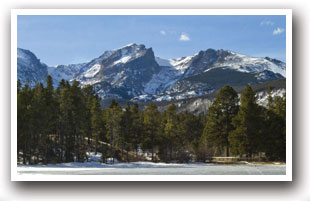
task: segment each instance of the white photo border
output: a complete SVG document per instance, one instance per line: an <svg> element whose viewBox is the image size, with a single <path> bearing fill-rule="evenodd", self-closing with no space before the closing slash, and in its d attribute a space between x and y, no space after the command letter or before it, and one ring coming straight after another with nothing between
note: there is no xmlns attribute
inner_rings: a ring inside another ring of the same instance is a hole
<svg viewBox="0 0 310 201"><path fill-rule="evenodd" d="M11 12L11 181L292 181L292 94L292 9L12 9ZM18 175L17 170L17 92L16 94L17 86L17 15L286 15L286 78L286 175Z"/></svg>

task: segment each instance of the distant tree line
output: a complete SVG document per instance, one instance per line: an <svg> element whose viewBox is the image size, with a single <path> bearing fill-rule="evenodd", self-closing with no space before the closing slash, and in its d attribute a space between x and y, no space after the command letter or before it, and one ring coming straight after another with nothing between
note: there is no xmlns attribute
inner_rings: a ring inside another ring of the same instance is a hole
<svg viewBox="0 0 310 201"><path fill-rule="evenodd" d="M147 151L152 161L177 162L202 161L211 156L244 156L251 157L264 153L267 160L285 160L286 146L286 103L285 96L272 97L270 88L267 107L258 106L255 94L250 86L246 86L239 101L236 91L231 86L224 86L217 94L215 99L209 109L207 115L196 116L189 113L177 113L177 108L173 103L161 114L156 105L152 103L147 106L145 110L141 110L137 103L127 103L124 109L113 99L109 108L102 108L100 104L100 98L95 94L92 86L80 87L78 81L69 82L61 80L56 89L53 88L52 77L48 76L45 88L41 82L31 89L28 85L22 86L19 80L17 90L18 96L17 101L17 141L18 161L24 164L51 163L71 162L76 161L83 162L88 160L86 151L101 152L103 161L108 158L116 158L122 161L128 161L141 160L141 150Z"/></svg>

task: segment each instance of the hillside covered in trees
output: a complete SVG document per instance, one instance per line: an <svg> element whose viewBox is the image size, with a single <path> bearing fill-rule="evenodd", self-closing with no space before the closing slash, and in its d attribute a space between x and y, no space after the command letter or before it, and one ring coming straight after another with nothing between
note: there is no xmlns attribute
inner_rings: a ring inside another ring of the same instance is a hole
<svg viewBox="0 0 310 201"><path fill-rule="evenodd" d="M57 88L53 89L52 77L48 75L45 88L41 82L31 89L26 83L23 87L18 81L17 118L18 127L17 134L18 162L24 164L46 164L78 161L83 162L88 160L86 151L102 152L102 162L109 158L116 158L121 161L132 161L145 160L138 153L142 151L149 154L152 161L175 162L204 161L211 156L241 156L250 158L256 156L262 156L267 160L276 161L285 161L286 155L286 102L285 95L273 97L269 92L267 107L259 106L256 101L256 96L251 87L247 85L239 98L237 92L231 87L226 85L220 89L206 115L196 115L186 112L178 113L175 105L171 104L164 112L160 112L155 104L149 103L145 110L139 109L138 103L128 103L123 109L114 99L108 108L101 107L99 97L95 94L92 86L81 87L78 81L69 82L61 80Z"/></svg>

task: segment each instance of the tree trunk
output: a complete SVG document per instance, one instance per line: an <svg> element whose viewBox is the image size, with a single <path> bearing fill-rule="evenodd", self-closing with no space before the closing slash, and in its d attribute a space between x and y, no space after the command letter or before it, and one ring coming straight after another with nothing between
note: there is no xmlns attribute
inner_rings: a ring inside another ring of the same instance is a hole
<svg viewBox="0 0 310 201"><path fill-rule="evenodd" d="M226 150L226 157L229 157L229 147L227 145Z"/></svg>

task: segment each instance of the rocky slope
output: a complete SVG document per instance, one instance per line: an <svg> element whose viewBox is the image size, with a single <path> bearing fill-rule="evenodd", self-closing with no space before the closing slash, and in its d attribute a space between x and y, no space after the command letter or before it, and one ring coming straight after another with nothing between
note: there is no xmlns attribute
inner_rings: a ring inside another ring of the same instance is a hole
<svg viewBox="0 0 310 201"><path fill-rule="evenodd" d="M48 67L40 62L30 51L19 49L18 54L18 78L24 82L28 79L35 83L40 81L44 82L47 73L53 77L55 85L62 79L72 81L75 79L80 81L81 85L93 85L97 93L103 99L115 98L127 100L143 102L148 101L173 101L186 99L211 94L216 91L224 85L239 86L243 86L247 84L256 85L269 80L276 80L285 78L285 72L286 65L281 61L267 57L263 58L259 57L252 57L225 50L221 50L207 49L191 56L173 59L163 59L155 56L152 48L147 48L143 45L131 44L114 50L106 51L100 56L86 63L79 64L61 65L54 67Z"/></svg>
<svg viewBox="0 0 310 201"><path fill-rule="evenodd" d="M26 84L33 86L37 83L42 82L40 83L45 83L46 77L48 74L47 68L48 68L46 64L40 62L40 61L31 51L19 48L17 50L17 76L23 85Z"/></svg>

